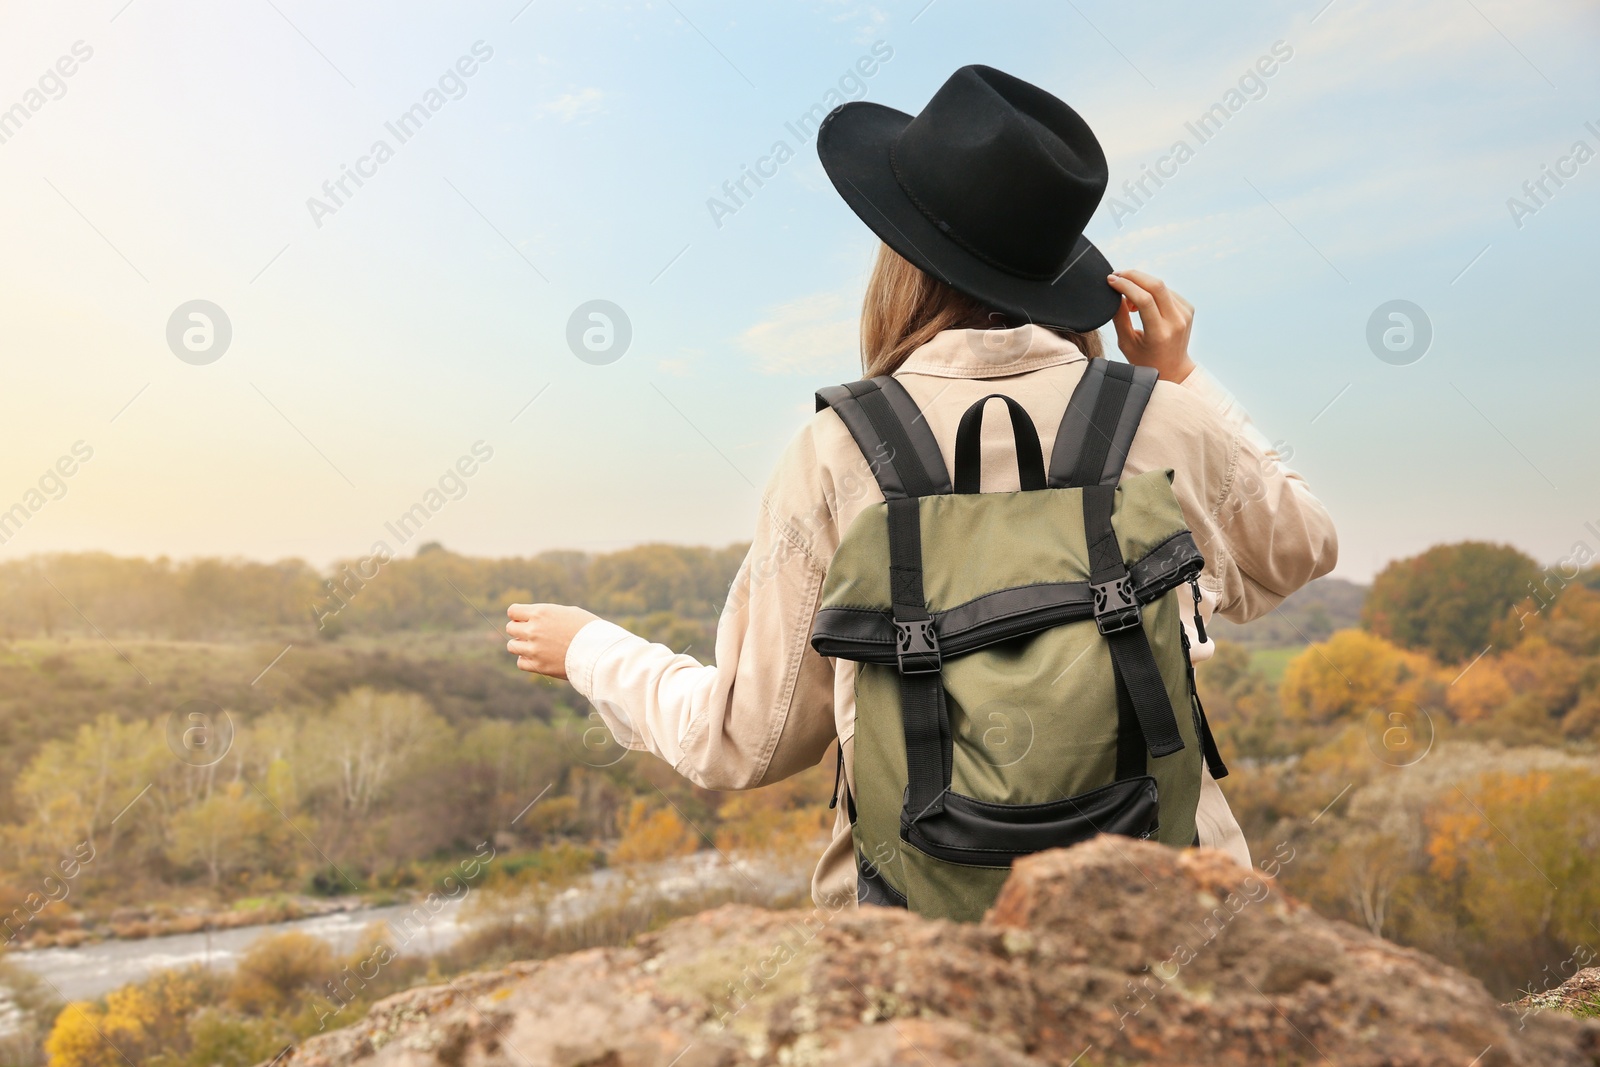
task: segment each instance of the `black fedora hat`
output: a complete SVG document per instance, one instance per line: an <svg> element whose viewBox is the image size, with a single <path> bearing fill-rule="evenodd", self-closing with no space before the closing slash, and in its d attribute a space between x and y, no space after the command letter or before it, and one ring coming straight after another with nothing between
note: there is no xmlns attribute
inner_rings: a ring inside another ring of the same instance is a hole
<svg viewBox="0 0 1600 1067"><path fill-rule="evenodd" d="M1106 281L1111 265L1082 234L1106 188L1108 173L1103 149L1087 124L1071 107L1042 89L988 66L970 65L955 72L916 117L865 100L843 104L826 117L817 136L818 153L826 172L851 209L891 248L924 271L1016 320L1086 332L1111 320L1122 298Z"/></svg>

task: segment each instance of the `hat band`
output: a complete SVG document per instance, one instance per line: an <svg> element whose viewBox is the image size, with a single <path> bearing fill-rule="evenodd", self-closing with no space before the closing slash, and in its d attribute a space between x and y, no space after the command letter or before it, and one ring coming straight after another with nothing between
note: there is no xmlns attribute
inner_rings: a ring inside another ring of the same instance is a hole
<svg viewBox="0 0 1600 1067"><path fill-rule="evenodd" d="M937 213L924 203L908 184L898 162L897 155L898 141L891 141L889 148L889 158L892 172L899 187L917 209L946 236L964 250L987 265L1019 278L1038 281L1058 279L1062 271L1053 270L1042 272L1024 271L995 258L965 238Z"/></svg>

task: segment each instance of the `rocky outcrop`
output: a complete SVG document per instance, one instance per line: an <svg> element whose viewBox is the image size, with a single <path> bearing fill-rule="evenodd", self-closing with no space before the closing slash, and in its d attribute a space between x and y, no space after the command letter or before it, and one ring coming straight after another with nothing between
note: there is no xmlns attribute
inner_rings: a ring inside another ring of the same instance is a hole
<svg viewBox="0 0 1600 1067"><path fill-rule="evenodd" d="M1220 853L1104 838L1019 862L996 905L981 924L957 925L881 909L774 912L730 906L683 920L626 948L595 950L401 993L378 1004L359 1025L310 1040L278 1061L282 1067L722 1067L751 1064L945 1067L949 1065L1227 1065L1292 1064L1565 1067L1600 1063L1600 1025L1535 1012L1522 1018L1497 1006L1477 981L1431 958L1322 917L1282 893L1266 875L1240 868Z"/></svg>
<svg viewBox="0 0 1600 1067"><path fill-rule="evenodd" d="M1527 995L1509 1007L1517 1009L1523 1013L1546 1011L1560 1012L1577 1017L1590 1018L1600 1017L1600 967L1589 967L1578 971L1557 987L1543 992Z"/></svg>

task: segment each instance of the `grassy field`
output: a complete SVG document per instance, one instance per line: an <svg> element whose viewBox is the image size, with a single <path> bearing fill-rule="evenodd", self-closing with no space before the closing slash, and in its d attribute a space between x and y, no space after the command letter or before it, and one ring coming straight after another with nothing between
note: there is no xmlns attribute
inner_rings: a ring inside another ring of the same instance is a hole
<svg viewBox="0 0 1600 1067"><path fill-rule="evenodd" d="M1305 650L1305 646L1293 646L1289 647L1256 649L1251 651L1251 665L1261 671L1272 685L1276 686L1280 683L1289 662Z"/></svg>

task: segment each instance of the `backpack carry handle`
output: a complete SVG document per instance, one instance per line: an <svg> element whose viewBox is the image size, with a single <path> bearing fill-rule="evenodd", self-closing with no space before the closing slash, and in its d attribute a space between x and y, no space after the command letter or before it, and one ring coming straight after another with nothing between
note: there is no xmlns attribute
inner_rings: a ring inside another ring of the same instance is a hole
<svg viewBox="0 0 1600 1067"><path fill-rule="evenodd" d="M955 448L955 468L954 491L958 494L974 494L980 492L982 458L981 449L981 432L984 413L988 401L998 399L1005 401L1011 417L1021 488L1025 491L1045 489L1046 479L1042 449L1035 425L1023 407L1011 397L997 393L982 398L970 406L960 419Z"/></svg>

